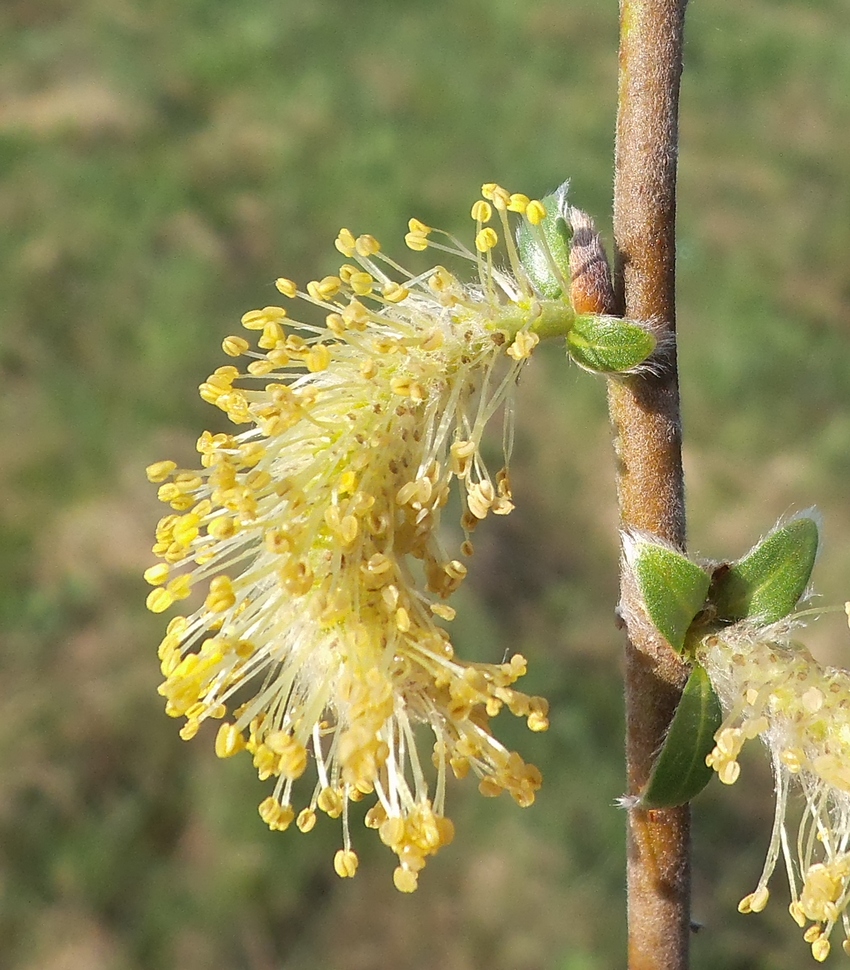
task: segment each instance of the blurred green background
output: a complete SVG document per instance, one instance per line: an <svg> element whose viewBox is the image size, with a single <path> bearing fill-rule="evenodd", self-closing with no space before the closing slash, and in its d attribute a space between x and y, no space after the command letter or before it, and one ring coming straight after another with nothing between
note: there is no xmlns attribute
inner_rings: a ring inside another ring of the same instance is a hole
<svg viewBox="0 0 850 970"><path fill-rule="evenodd" d="M161 511L142 468L159 457L190 460L196 436L222 416L197 398L196 385L223 360L219 345L244 310L275 301L274 277L312 278L336 269L332 238L341 225L380 236L386 249L400 254L408 216L469 234L468 208L485 180L538 196L571 176L573 199L609 230L618 14L615 0L135 0L5 0L0 7L0 631L0 966L17 970L375 970L607 970L624 965L623 817L611 804L623 788L620 639L611 618L616 596L616 512L603 385L565 365L559 348L549 348L521 382L514 486L518 509L482 533L455 633L461 654L498 661L509 648L530 657L529 688L548 694L554 709L548 736L504 724L503 733L545 771L545 786L533 809L481 799L469 783L449 792L459 838L427 867L416 895L403 898L390 885L394 859L369 831L354 834L363 863L356 880L342 882L331 871L339 828L325 818L311 835L269 833L255 811L265 792L246 757L219 763L209 733L186 745L162 710L156 649L164 622L143 610L153 526ZM739 555L783 513L816 504L824 514L827 541L815 577L828 603L850 597L850 6L846 0L699 0L689 12L681 126L679 270L681 367L691 546L708 556ZM695 804L695 969L792 970L811 959L786 908L782 873L765 914L739 917L735 903L755 886L769 835L772 784L760 757L752 757L733 790L712 785ZM811 639L820 659L846 663L850 638L840 622L823 620Z"/></svg>

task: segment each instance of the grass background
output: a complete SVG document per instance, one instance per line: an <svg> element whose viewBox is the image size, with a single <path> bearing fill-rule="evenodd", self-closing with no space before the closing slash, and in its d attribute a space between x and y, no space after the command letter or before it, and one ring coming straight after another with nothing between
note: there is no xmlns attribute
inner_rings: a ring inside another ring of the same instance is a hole
<svg viewBox="0 0 850 970"><path fill-rule="evenodd" d="M414 897L401 897L391 886L392 857L368 831L355 836L363 862L356 880L341 882L331 872L338 827L326 820L310 835L268 833L255 810L264 793L247 759L216 762L209 733L186 746L161 710L155 649L163 622L144 613L142 580L159 508L142 468L161 456L189 459L199 430L219 425L194 388L223 359L218 345L244 310L274 301L274 277L313 278L335 269L334 237L340 225L374 233L399 254L408 216L469 234L468 208L484 180L536 195L571 177L574 200L609 226L616 82L617 9L613 0L305 0L6 0L0 7L0 786L0 965L18 970L298 970L322 966L336 970L608 970L624 963L623 820L611 803L622 790L619 636L611 620L616 594L616 512L603 388L549 349L522 381L514 486L519 508L482 535L455 634L462 653L492 660L518 649L531 659L530 689L547 692L554 707L550 733L536 737L507 723L503 730L547 776L537 804L527 812L458 784L449 796L459 839L430 864ZM681 370L691 546L709 556L739 555L784 512L816 504L824 514L827 538L815 579L827 602L848 598L850 511L850 5L844 0L701 0L689 10L681 127L679 269ZM735 903L756 884L769 834L772 783L759 757L752 757L733 790L712 785L695 804L695 969L792 970L810 959L785 907L781 873L766 913L739 917ZM850 640L838 621L821 621L811 644L823 661L846 662Z"/></svg>

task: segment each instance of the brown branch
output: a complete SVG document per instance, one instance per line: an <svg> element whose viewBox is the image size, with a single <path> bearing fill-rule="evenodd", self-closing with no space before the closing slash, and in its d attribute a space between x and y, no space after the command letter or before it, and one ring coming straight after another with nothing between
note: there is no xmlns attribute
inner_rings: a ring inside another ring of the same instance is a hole
<svg viewBox="0 0 850 970"><path fill-rule="evenodd" d="M634 320L652 320L672 343L663 373L609 384L609 411L615 435L620 516L623 527L647 530L684 548L685 524L678 383L675 353L675 194L678 133L678 101L686 0L620 0L620 51L614 211L614 230L617 253L618 309ZM628 855L629 970L685 970L688 964L690 893L689 807L629 812ZM626 649L626 741L629 792L638 793L645 783L686 678L686 668L664 641L643 631L631 630ZM621 592L624 615L631 616L635 591L624 581Z"/></svg>

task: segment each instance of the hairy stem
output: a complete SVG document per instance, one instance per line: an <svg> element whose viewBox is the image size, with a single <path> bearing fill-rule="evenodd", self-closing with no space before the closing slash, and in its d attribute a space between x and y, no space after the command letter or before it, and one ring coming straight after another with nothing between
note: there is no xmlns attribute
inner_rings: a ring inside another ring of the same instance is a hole
<svg viewBox="0 0 850 970"><path fill-rule="evenodd" d="M614 209L614 233L617 252L616 309L637 320L651 320L669 337L670 349L661 373L609 384L609 411L614 430L620 515L623 528L643 529L684 548L685 526L679 398L675 348L675 195L678 131L678 104L686 0L620 0L620 53ZM690 868L689 807L650 811L631 809L628 822L628 864L629 970L685 970L688 964L690 921ZM628 789L631 794L642 790L678 700L688 671L662 638L631 629L626 649L626 738ZM636 592L624 579L620 592L627 617Z"/></svg>

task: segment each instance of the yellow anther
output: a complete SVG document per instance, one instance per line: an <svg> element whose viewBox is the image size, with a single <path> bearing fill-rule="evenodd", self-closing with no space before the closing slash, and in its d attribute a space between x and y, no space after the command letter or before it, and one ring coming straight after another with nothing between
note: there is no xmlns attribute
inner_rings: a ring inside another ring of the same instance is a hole
<svg viewBox="0 0 850 970"><path fill-rule="evenodd" d="M292 541L288 534L282 530L271 530L264 535L264 544L266 549L274 554L281 555L289 553L292 548Z"/></svg>
<svg viewBox="0 0 850 970"><path fill-rule="evenodd" d="M477 222L488 224L492 216L492 207L487 201L479 200L473 204L471 211L471 218Z"/></svg>
<svg viewBox="0 0 850 970"><path fill-rule="evenodd" d="M326 370L331 361L331 353L328 345L319 343L313 346L305 357L304 362L308 371L315 373Z"/></svg>
<svg viewBox="0 0 850 970"><path fill-rule="evenodd" d="M333 276L326 276L322 280L309 282L307 286L307 292L312 299L318 302L326 302L332 299L336 296L340 289L342 282L339 277Z"/></svg>
<svg viewBox="0 0 850 970"><path fill-rule="evenodd" d="M498 797L504 791L504 787L497 782L493 777L488 776L481 779L478 788L479 792L485 797Z"/></svg>
<svg viewBox="0 0 850 970"><path fill-rule="evenodd" d="M401 842L404 836L405 830L404 820L395 815L384 819L381 823L378 830L381 841L389 847L395 849Z"/></svg>
<svg viewBox="0 0 850 970"><path fill-rule="evenodd" d="M430 605L431 612L435 615L446 621L453 621L456 615L456 610L452 607L446 604L434 603Z"/></svg>
<svg viewBox="0 0 850 970"><path fill-rule="evenodd" d="M160 586L168 580L170 569L167 563L159 563L145 570L144 575L144 580L153 586Z"/></svg>
<svg viewBox="0 0 850 970"><path fill-rule="evenodd" d="M374 284L374 278L367 272L355 272L350 275L348 283L352 290L359 296L365 296L371 294Z"/></svg>
<svg viewBox="0 0 850 970"><path fill-rule="evenodd" d="M351 328L355 330L362 331L368 324L371 317L368 309L361 303L355 299L353 299L342 311L341 315L345 323Z"/></svg>
<svg viewBox="0 0 850 970"><path fill-rule="evenodd" d="M180 491L185 493L194 491L198 489L202 486L203 482L202 478L197 474L190 472L180 472L173 478Z"/></svg>
<svg viewBox="0 0 850 970"><path fill-rule="evenodd" d="M338 533L343 545L351 545L357 537L359 530L359 524L357 518L353 515L346 515L341 520L339 526Z"/></svg>
<svg viewBox="0 0 850 970"><path fill-rule="evenodd" d="M422 385L418 382L409 377L395 377L390 382L390 390L395 394L409 399L416 403L422 403L425 399L427 393Z"/></svg>
<svg viewBox="0 0 850 970"><path fill-rule="evenodd" d="M166 634L170 637L177 638L178 642L185 635L189 625L188 619L183 616L178 616L171 619L167 625L166 630Z"/></svg>
<svg viewBox="0 0 850 970"><path fill-rule="evenodd" d="M245 739L241 732L237 730L234 724L223 723L220 727L217 733L215 743L215 750L216 756L222 759L228 758L236 754L245 748Z"/></svg>
<svg viewBox="0 0 850 970"><path fill-rule="evenodd" d="M462 580L466 576L468 571L466 566L462 563L456 560L448 562L444 567L445 572L451 579Z"/></svg>
<svg viewBox="0 0 850 970"><path fill-rule="evenodd" d="M734 784L740 775L740 764L734 760L730 760L723 763L717 771L718 777L723 784L730 785Z"/></svg>
<svg viewBox="0 0 850 970"><path fill-rule="evenodd" d="M151 591L148 595L146 601L146 606L148 610L154 613L161 613L168 609L174 602L172 595L162 586Z"/></svg>
<svg viewBox="0 0 850 970"><path fill-rule="evenodd" d="M310 832L316 823L316 814L312 808L303 808L298 814L298 818L294 821L300 832Z"/></svg>
<svg viewBox="0 0 850 970"><path fill-rule="evenodd" d="M172 461L160 461L149 465L146 469L146 474L148 479L151 483L158 484L165 481L176 469L176 463Z"/></svg>
<svg viewBox="0 0 850 970"><path fill-rule="evenodd" d="M191 592L191 574L185 574L173 579L168 583L166 588L174 601L179 601L188 598Z"/></svg>
<svg viewBox="0 0 850 970"><path fill-rule="evenodd" d="M487 227L478 232L475 238L475 245L477 250L482 253L486 253L498 245L498 233L491 227Z"/></svg>
<svg viewBox="0 0 850 970"><path fill-rule="evenodd" d="M339 849L334 856L334 869L338 876L342 878L352 878L356 873L358 865L358 858L355 852L350 849Z"/></svg>
<svg viewBox="0 0 850 970"><path fill-rule="evenodd" d="M306 833L312 830L316 823L317 817L315 811L309 808L304 808L298 815L296 819L296 826L302 833Z"/></svg>
<svg viewBox="0 0 850 970"><path fill-rule="evenodd" d="M325 325L336 337L340 337L345 333L346 325L340 314L336 313L331 313L326 316L325 321Z"/></svg>
<svg viewBox="0 0 850 970"><path fill-rule="evenodd" d="M247 371L254 376L266 376L276 369L274 363L268 359L262 359L260 360L255 360L248 364Z"/></svg>
<svg viewBox="0 0 850 970"><path fill-rule="evenodd" d="M279 575L283 586L291 596L302 596L307 594L313 586L314 574L307 563L297 560L290 562L282 568Z"/></svg>
<svg viewBox="0 0 850 970"><path fill-rule="evenodd" d="M429 245L427 237L424 233L410 232L405 235L405 243L409 249L420 252L425 251Z"/></svg>
<svg viewBox="0 0 850 970"><path fill-rule="evenodd" d="M493 196L494 190L498 188L498 184L493 182L489 183L484 183L481 188L481 194L484 199L492 200Z"/></svg>
<svg viewBox="0 0 850 970"><path fill-rule="evenodd" d="M262 333L258 341L258 345L261 349L268 350L276 349L285 339L285 333L283 328L278 321L269 321L264 325Z"/></svg>
<svg viewBox="0 0 850 970"><path fill-rule="evenodd" d="M210 591L205 601L205 605L212 613L224 612L235 605L236 597L232 587L232 582L228 576L221 575L212 579L210 583Z"/></svg>
<svg viewBox="0 0 850 970"><path fill-rule="evenodd" d="M391 303L396 304L403 302L409 295L410 291L405 287L395 282L391 282L384 285L381 290L382 295L384 299Z"/></svg>
<svg viewBox="0 0 850 970"><path fill-rule="evenodd" d="M233 365L224 365L217 368L209 378L209 382L224 388L229 388L238 377L239 373L238 369Z"/></svg>
<svg viewBox="0 0 850 970"><path fill-rule="evenodd" d="M531 331L525 330L518 333L509 347L506 352L510 356L517 361L528 359L539 342L539 336Z"/></svg>
<svg viewBox="0 0 850 970"><path fill-rule="evenodd" d="M220 396L225 392L220 388L213 385L208 382L200 384L198 389L200 398L209 404L216 404Z"/></svg>
<svg viewBox="0 0 850 970"><path fill-rule="evenodd" d="M294 298L297 294L297 285L291 279L285 278L279 278L275 280L275 286L280 293L289 298Z"/></svg>
<svg viewBox="0 0 850 970"><path fill-rule="evenodd" d="M757 913L763 911L769 900L769 891L766 887L762 887L742 898L738 905L738 911L743 914L751 913Z"/></svg>
<svg viewBox="0 0 850 970"><path fill-rule="evenodd" d="M263 308L261 312L267 321L280 323L287 315L286 309L280 306L271 305Z"/></svg>
<svg viewBox="0 0 850 970"><path fill-rule="evenodd" d="M351 232L346 228L342 228L339 233L335 241L335 246L337 250L345 256L349 258L355 255L355 238Z"/></svg>
<svg viewBox="0 0 850 970"><path fill-rule="evenodd" d="M445 294L456 286L457 280L443 267L437 267L428 280L429 289L438 294Z"/></svg>
<svg viewBox="0 0 850 970"><path fill-rule="evenodd" d="M188 720L178 732L181 739L187 741L196 736L200 727L200 720L192 718Z"/></svg>
<svg viewBox="0 0 850 970"><path fill-rule="evenodd" d="M342 282L342 283L347 285L352 275L360 271L357 266L348 263L341 265L338 271L338 275Z"/></svg>
<svg viewBox="0 0 850 970"><path fill-rule="evenodd" d="M805 926L807 921L801 905L799 901L793 901L789 906L789 913L793 919L801 929Z"/></svg>
<svg viewBox="0 0 850 970"><path fill-rule="evenodd" d="M418 881L418 873L406 868L399 866L394 870L393 877L394 886L398 891L406 893L412 893L417 889Z"/></svg>
<svg viewBox="0 0 850 970"><path fill-rule="evenodd" d="M811 946L813 958L818 962L824 962L829 955L831 948L830 941L824 936L822 936L813 942Z"/></svg>
<svg viewBox="0 0 850 970"><path fill-rule="evenodd" d="M411 621L407 610L400 606L396 611L395 616L395 623L398 630L402 633L408 633L411 627Z"/></svg>
<svg viewBox="0 0 850 970"><path fill-rule="evenodd" d="M232 335L225 338L222 342L222 348L225 354L231 357L239 357L248 351L250 345L247 340L239 336Z"/></svg>
<svg viewBox="0 0 850 970"><path fill-rule="evenodd" d="M172 531L173 539L184 547L188 547L191 543L199 534L199 520L198 516L192 513L188 513L177 520Z"/></svg>
<svg viewBox="0 0 850 970"><path fill-rule="evenodd" d="M380 252L381 246L378 240L373 236L369 234L363 234L358 237L355 244L356 251L358 255L365 258L375 255Z"/></svg>
<svg viewBox="0 0 850 970"><path fill-rule="evenodd" d="M279 803L273 796L269 796L259 807L260 815L272 831L283 831L287 829L294 818L294 812L292 808L289 804L284 805Z"/></svg>
<svg viewBox="0 0 850 970"><path fill-rule="evenodd" d="M416 218L411 218L408 223L409 232L420 234L426 236L434 230Z"/></svg>
<svg viewBox="0 0 850 970"><path fill-rule="evenodd" d="M492 193L492 201L495 208L503 211L507 209L510 203L511 195L507 190L499 186L495 186Z"/></svg>
<svg viewBox="0 0 850 970"><path fill-rule="evenodd" d="M221 540L231 538L238 530L235 520L231 517L226 515L221 515L212 520L207 527L207 531L208 535L216 539Z"/></svg>
<svg viewBox="0 0 850 970"><path fill-rule="evenodd" d="M540 225L546 217L547 213L544 204L538 200L533 200L528 203L525 213L525 216L532 225Z"/></svg>
<svg viewBox="0 0 850 970"><path fill-rule="evenodd" d="M337 818L341 815L343 807L343 799L339 791L330 787L325 787L319 794L317 800L317 807L331 818Z"/></svg>
<svg viewBox="0 0 850 970"><path fill-rule="evenodd" d="M509 211L515 212L523 215L526 211L530 201L529 197L520 193L513 193L510 197L507 207Z"/></svg>
<svg viewBox="0 0 850 970"><path fill-rule="evenodd" d="M261 310L254 310L246 312L242 317L240 321L243 327L250 330L262 330L267 321Z"/></svg>

